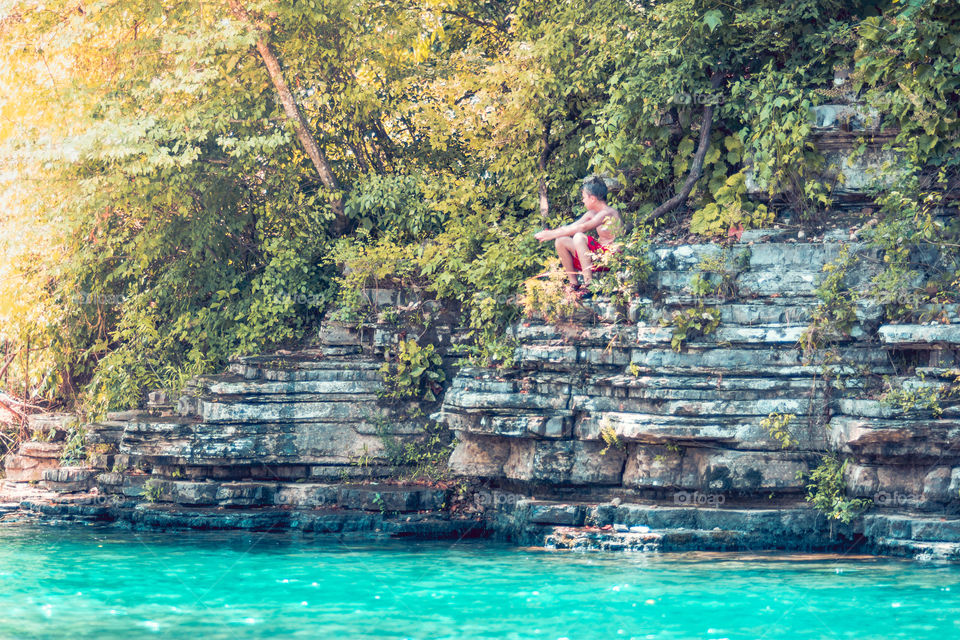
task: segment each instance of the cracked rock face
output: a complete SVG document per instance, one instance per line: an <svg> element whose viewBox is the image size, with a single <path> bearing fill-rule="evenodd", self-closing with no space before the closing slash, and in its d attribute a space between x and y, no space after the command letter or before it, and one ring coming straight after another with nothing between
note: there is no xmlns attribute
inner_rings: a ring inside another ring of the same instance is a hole
<svg viewBox="0 0 960 640"><path fill-rule="evenodd" d="M420 343L432 343L443 357L448 381L440 403L383 401L383 351L405 335L397 323L325 323L318 343L299 351L237 359L224 374L196 378L178 399L153 394L146 410L116 414L86 430L87 447L96 451L93 473L58 467L59 446L26 448L7 459L7 474L19 473L65 495L95 487L101 494L136 503L149 494L163 507L142 518L159 523L209 521L177 508L294 509L319 510L310 527L387 527L382 519L363 512L445 512L448 494L422 489L357 488L346 482L372 482L393 476L396 451L423 441L430 418L447 427L457 438L448 466L460 478L492 488L493 526L514 540L572 548L736 548L754 544L827 545L824 519L806 504L807 475L831 450L844 458L847 495L874 501L870 515L842 531L865 535L875 550L960 558L960 445L960 394L942 393L935 413L925 406L902 406L879 399L875 384L883 375L914 397L950 389L957 377L958 309L928 310L952 325L883 325L883 310L868 301L855 302L856 324L824 353L804 354L798 344L819 301L814 294L826 264L840 256L840 243L769 242L745 246L692 245L654 248L651 282L658 292L628 304L626 323L607 300L589 302L576 320L556 325L530 318L502 330L517 341L514 369L455 367L450 347L458 341L456 312L433 308L437 321ZM721 321L715 332L672 348L672 316L700 302L714 308ZM727 257L731 295L696 300L689 289L703 259ZM851 243L854 265L845 276L848 287L866 287L878 257ZM408 293L379 289L367 297L398 308L425 303ZM239 526L257 526L259 515L223 519ZM345 520L326 515L325 509L344 509L356 514ZM404 531L425 531L443 525L411 523Z"/></svg>
<svg viewBox="0 0 960 640"><path fill-rule="evenodd" d="M656 303L648 301L640 314L646 320L633 325L604 322L601 311L599 323L559 327L531 319L510 329L519 342L515 370L461 369L444 398L440 419L457 433L458 446L449 464L456 471L470 476L570 488L566 495L616 489L628 495L668 497L694 491L739 500L800 499L806 492L805 476L827 451L836 450L850 457L846 477L853 495L901 494L912 486L911 507L936 511L955 507L959 495L949 496L960 470L960 459L952 446L960 432L953 418L960 408L947 403L940 418L900 412L867 393L868 380L896 373L891 365L902 349L960 347L956 326L881 325L882 310L868 301L856 303L857 325L833 346L832 378L824 383L822 366L804 355L798 343L819 300L814 295L825 265L841 255L839 242L816 243L766 243L726 249L711 244L653 249ZM676 310L694 304L688 288L703 258L727 254L736 296L710 302L722 319L716 332L684 345L679 352L671 348L672 328L662 324ZM865 286L873 274L873 260L859 259L845 276L848 287ZM861 258L878 257L853 243L849 249ZM772 415L791 416L786 427L770 424Z"/></svg>

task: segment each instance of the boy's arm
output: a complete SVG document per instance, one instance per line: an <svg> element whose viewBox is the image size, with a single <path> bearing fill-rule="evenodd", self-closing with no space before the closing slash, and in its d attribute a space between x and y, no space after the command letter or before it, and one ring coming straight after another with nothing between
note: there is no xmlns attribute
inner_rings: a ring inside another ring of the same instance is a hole
<svg viewBox="0 0 960 640"><path fill-rule="evenodd" d="M603 213L595 213L587 212L575 222L557 228L552 230L544 230L537 233L535 237L542 242L565 236L572 236L577 233L582 232L586 232L600 226L604 218Z"/></svg>

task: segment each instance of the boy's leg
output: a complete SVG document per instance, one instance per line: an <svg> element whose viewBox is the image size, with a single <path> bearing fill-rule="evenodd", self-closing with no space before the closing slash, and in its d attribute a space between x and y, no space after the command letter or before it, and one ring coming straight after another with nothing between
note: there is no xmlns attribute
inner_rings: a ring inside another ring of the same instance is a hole
<svg viewBox="0 0 960 640"><path fill-rule="evenodd" d="M592 254L588 242L588 236L583 233L578 233L573 236L572 241L579 262L581 266L581 274L583 277L584 285L588 285L592 278Z"/></svg>
<svg viewBox="0 0 960 640"><path fill-rule="evenodd" d="M573 241L570 237L561 237L556 239L555 246L565 272L566 272L568 279L573 286L577 286L579 283L577 279L578 268L576 251Z"/></svg>

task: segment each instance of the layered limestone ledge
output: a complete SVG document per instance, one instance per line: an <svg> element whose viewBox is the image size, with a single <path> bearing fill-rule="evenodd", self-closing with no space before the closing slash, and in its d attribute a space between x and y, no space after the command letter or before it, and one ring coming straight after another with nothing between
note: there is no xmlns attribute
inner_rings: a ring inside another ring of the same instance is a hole
<svg viewBox="0 0 960 640"><path fill-rule="evenodd" d="M441 404L385 402L380 368L385 350L407 335L405 326L374 307L364 323L325 322L318 341L299 350L237 359L223 374L197 377L178 399L154 393L145 409L113 415L86 430L94 468L44 468L31 471L51 498L26 500L28 513L114 521L137 527L287 528L426 536L479 531L523 543L572 548L705 549L847 549L852 543L871 551L953 557L960 490L960 460L953 446L960 426L960 404L948 392L957 376L954 325L882 325L883 309L861 300L855 307L856 321L848 336L837 336L826 352L804 353L799 343L810 321L823 266L841 255L841 243L770 242L726 248L711 244L654 248L653 289L620 310L604 299L585 304L574 320L552 324L532 317L502 329L518 343L512 369L457 367L450 348L459 341L457 314L410 292L367 291L371 303L428 311L433 321L419 342L435 344L448 375ZM390 454L422 440L429 414L457 436L449 467L467 490L455 509L446 489L369 484L396 474ZM826 519L804 502L808 472L831 450L845 458L848 495L874 501L871 513L847 527ZM673 313L698 304L714 308L722 321L715 333L690 337L677 352L671 347ZM885 375L908 393L942 390L937 416L921 408L903 409L879 400L879 383ZM689 286L707 258L722 266L730 297L695 298ZM845 276L848 287L868 287L877 256L853 242L848 250L862 257ZM770 417L793 416L781 432L771 428ZM929 310L948 321L955 310ZM457 519L464 500L471 515ZM504 504L484 498L513 496Z"/></svg>

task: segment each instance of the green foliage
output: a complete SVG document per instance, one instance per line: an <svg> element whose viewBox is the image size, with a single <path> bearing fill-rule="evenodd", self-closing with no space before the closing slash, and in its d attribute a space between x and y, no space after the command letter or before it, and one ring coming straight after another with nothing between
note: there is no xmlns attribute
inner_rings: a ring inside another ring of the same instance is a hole
<svg viewBox="0 0 960 640"><path fill-rule="evenodd" d="M955 157L960 144L957 134L960 124L957 114L960 103L960 71L960 39L956 27L960 22L960 6L950 0L931 0L921 3L901 3L897 10L866 18L857 29L856 65L851 77L856 88L863 91L866 102L878 111L897 132L895 146L906 154L906 161L916 167L932 162L939 166L944 158Z"/></svg>
<svg viewBox="0 0 960 640"><path fill-rule="evenodd" d="M597 273L591 282L591 289L597 294L608 297L623 319L630 302L647 287L648 281L653 270L653 266L650 255L652 227L645 225L636 225L627 236L617 243L617 250L601 254L595 262L597 266L606 267L608 271Z"/></svg>
<svg viewBox="0 0 960 640"><path fill-rule="evenodd" d="M49 442L53 440L57 432L56 427L52 426L48 430L40 429L35 429L31 435L31 440L39 442Z"/></svg>
<svg viewBox="0 0 960 640"><path fill-rule="evenodd" d="M421 399L434 403L446 377L442 367L442 359L432 343L422 347L414 338L399 341L394 356L388 351L385 355L386 360L380 370L383 380L384 389L380 393L381 397L396 399Z"/></svg>
<svg viewBox="0 0 960 640"><path fill-rule="evenodd" d="M61 455L61 464L66 465L75 465L84 463L88 454L85 443L86 430L82 424L75 422L68 429L66 440Z"/></svg>
<svg viewBox="0 0 960 640"><path fill-rule="evenodd" d="M620 451L626 451L626 446L617 433L615 428L610 423L606 417L600 426L600 435L606 446L600 451L600 455L606 455L610 448L612 447Z"/></svg>
<svg viewBox="0 0 960 640"><path fill-rule="evenodd" d="M709 296L713 296L724 299L733 298L736 294L736 278L742 269L748 266L751 254L749 249L742 249L732 260L728 251L724 250L714 255L702 258L695 267L700 271L691 278L690 290L693 295L700 298Z"/></svg>
<svg viewBox="0 0 960 640"><path fill-rule="evenodd" d="M680 352L685 342L704 336L712 334L720 324L720 312L718 308L705 306L702 302L698 302L696 306L687 308L674 312L669 320L665 319L661 321L662 325L672 329L671 340L671 346L675 351Z"/></svg>
<svg viewBox="0 0 960 640"><path fill-rule="evenodd" d="M829 518L847 523L871 506L872 500L866 499L850 498L846 497L846 487L844 475L849 460L841 460L834 454L824 455L819 465L806 475L807 480L807 501ZM798 472L798 479L803 479L805 474Z"/></svg>
<svg viewBox="0 0 960 640"><path fill-rule="evenodd" d="M642 6L610 0L583 3L503 2L384 3L377 0L276 1L249 6L266 31L313 136L333 168L340 190L325 188L292 129L254 46L257 36L248 20L191 0L174 5L110 0L78 10L75 2L19 3L0 24L0 33L11 45L0 76L0 197L11 206L0 222L0 340L23 353L8 369L12 388L46 400L75 401L90 414L134 406L154 387L175 391L190 376L219 369L230 356L295 342L311 334L326 305L334 300L347 321L364 319L363 289L381 282L415 286L462 309L471 338L462 348L472 362L506 364L513 353L501 327L519 317L518 290L553 251L532 239L532 232L574 216L581 178L593 171L618 178L624 219L657 226L643 216L676 192L690 168L706 101L716 106L703 177L689 197L691 230L707 234L765 223L772 212L745 195L751 181L777 206L785 204L806 220L821 218L833 186L822 154L813 148L810 108L828 99L834 70L853 67L853 85L898 133L892 146L910 163L904 172L936 177L905 196L916 206L885 206L877 242L896 241L912 258L923 244L956 245L953 227L922 194L943 191L957 173L958 6L949 0L909 4L812 0L773 4L766 0L672 0ZM643 230L609 258L611 271L594 285L621 304L643 284ZM891 293L911 277L905 262L891 250L892 270L878 289ZM936 295L956 289L958 269L949 260L934 283ZM334 228L333 196L343 196L348 226ZM548 220L538 217L541 190L551 206ZM909 221L926 208L917 221L925 236L910 233ZM360 266L338 276L333 264Z"/></svg>
<svg viewBox="0 0 960 640"><path fill-rule="evenodd" d="M780 444L782 449L792 448L797 446L799 442L790 431L789 427L796 418L796 414L791 414L772 413L760 421L760 426L768 431L771 437Z"/></svg>
<svg viewBox="0 0 960 640"><path fill-rule="evenodd" d="M887 147L898 154L883 170L891 179L877 185L876 199L880 206L879 223L864 234L874 246L883 251L884 267L870 288L877 301L885 305L888 318L897 321L916 321L919 304L929 301L953 301L960 278L960 230L954 208L943 196L957 178L960 161L960 120L956 115L960 106L960 37L956 28L960 21L960 6L949 0L932 0L928 2L904 4L880 16L867 17L859 26L855 65L851 79L865 101L897 136ZM927 273L928 281L920 281L919 272Z"/></svg>
<svg viewBox="0 0 960 640"><path fill-rule="evenodd" d="M388 289L408 290L416 281L416 254L413 246L399 244L388 238L381 238L375 241L370 239L369 234L360 233L356 238L343 238L336 243L328 258L331 262L340 266L343 274L336 279L337 291L335 319L348 322L362 321L372 309L371 302L365 290Z"/></svg>
<svg viewBox="0 0 960 640"><path fill-rule="evenodd" d="M154 479L148 479L143 486L143 495L145 500L152 503L159 501L163 493L163 484L161 481Z"/></svg>
<svg viewBox="0 0 960 640"><path fill-rule="evenodd" d="M361 179L345 205L346 214L356 220L360 229L370 231L374 229L389 230L407 239L418 239L441 230L447 212L432 205L430 197L440 185L428 184L421 176L407 175L382 175L371 173Z"/></svg>
<svg viewBox="0 0 960 640"><path fill-rule="evenodd" d="M435 482L447 479L449 475L447 462L455 446L447 429L431 421L423 425L423 433L415 438L402 443L391 432L389 420L380 416L374 420L378 435L384 446L384 455L391 464L398 468L404 479L412 480L425 479Z"/></svg>
<svg viewBox="0 0 960 640"><path fill-rule="evenodd" d="M938 384L939 383L928 384L923 374L918 375L919 383L907 385L902 381L896 382L888 376L884 376L885 390L879 400L887 406L894 407L902 412L909 412L917 409L929 412L932 417L940 419L943 415L943 408L941 403L947 400L954 399L960 394L960 372L953 372L954 376L953 382Z"/></svg>
<svg viewBox="0 0 960 640"><path fill-rule="evenodd" d="M537 277L528 279L524 284L524 293L521 299L524 316L529 317L540 317L551 323L557 323L563 318L568 317L574 313L580 306L577 299L569 293L569 281L559 259L551 259L547 264L545 273Z"/></svg>
<svg viewBox="0 0 960 640"><path fill-rule="evenodd" d="M744 108L743 118L751 124L739 132L750 162L751 178L771 196L778 195L805 221L820 221L824 211L832 202L830 195L832 185L825 185L818 177L825 168L825 159L810 140L814 121L811 109L818 100L815 92L809 89L811 67L816 60L806 60L799 66L786 70L771 60L748 81L739 79L731 88L733 99ZM727 184L722 197L718 189L718 203L725 203L722 208L731 210L731 215L746 215L749 221L756 219L762 224L767 218L767 211L756 208L751 212L744 212L739 202L744 189L742 176Z"/></svg>
<svg viewBox="0 0 960 640"><path fill-rule="evenodd" d="M837 258L823 266L824 278L814 291L820 301L812 313L810 323L801 336L800 343L805 353L809 354L822 348L826 343L847 337L856 322L856 306L859 296L857 292L851 290L846 284L847 273L856 261L856 257L850 254L849 246L844 243Z"/></svg>
<svg viewBox="0 0 960 640"><path fill-rule="evenodd" d="M378 491L374 496L372 501L378 508L381 515L385 517L386 513L385 503L380 493Z"/></svg>
<svg viewBox="0 0 960 640"><path fill-rule="evenodd" d="M764 204L757 204L743 199L746 194L745 175L743 170L727 178L723 185L713 192L714 201L709 203L692 214L689 231L696 234L717 236L726 234L729 230L739 227L745 229L762 227L773 222L773 216ZM737 138L727 137L733 140Z"/></svg>
<svg viewBox="0 0 960 640"><path fill-rule="evenodd" d="M908 322L917 321L923 304L956 301L956 290L960 280L960 224L949 216L944 200L948 171L941 168L925 189L916 175L905 177L893 188L877 191L877 202L880 206L878 222L865 229L862 234L871 246L883 252L883 268L874 276L869 290L871 298L884 307L886 317L890 320ZM936 253L929 251L935 247Z"/></svg>

